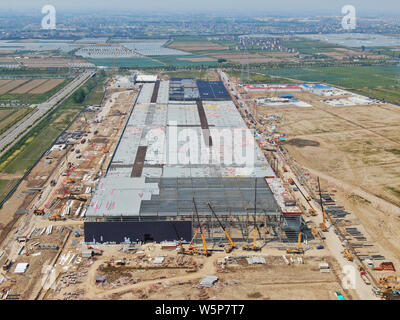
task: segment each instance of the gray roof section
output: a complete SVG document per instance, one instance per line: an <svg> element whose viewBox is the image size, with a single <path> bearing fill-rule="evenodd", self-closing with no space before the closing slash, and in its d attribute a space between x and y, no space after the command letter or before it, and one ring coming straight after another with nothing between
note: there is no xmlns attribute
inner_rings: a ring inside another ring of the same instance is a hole
<svg viewBox="0 0 400 320"><path fill-rule="evenodd" d="M232 101L203 101L204 110L208 121L210 134L213 142L212 146L206 146L200 121L199 112L195 102L186 102L168 101L169 82L161 79L156 103L150 103L154 87L154 83L144 84L126 128L121 138L106 176L100 181L86 213L87 217L120 216L167 216L190 215L194 212L192 198L195 197L200 212L207 215L211 213L205 202L210 201L218 214L237 214L241 215L254 212L255 178L257 178L257 213L278 212L279 208L264 178L275 175ZM233 150L237 147L249 146L255 162L248 165L228 158L225 148ZM135 161L142 156L145 151L143 166L138 173L142 177L132 178ZM250 137L239 139L233 135L233 130L238 128L248 133ZM225 141L223 133L231 134L232 145ZM138 155L139 146L148 147L143 151ZM173 145L174 140L177 144L175 151Z"/></svg>

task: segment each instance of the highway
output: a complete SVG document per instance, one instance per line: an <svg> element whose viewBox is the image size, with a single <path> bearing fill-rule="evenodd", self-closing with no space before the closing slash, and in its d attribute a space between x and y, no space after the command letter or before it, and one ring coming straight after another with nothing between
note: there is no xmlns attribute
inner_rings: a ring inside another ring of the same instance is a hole
<svg viewBox="0 0 400 320"><path fill-rule="evenodd" d="M78 88L94 75L95 71L85 71L74 79L70 83L60 90L45 102L40 104L36 106L34 110L28 115L15 124L0 136L0 157L6 152L19 140L18 138L29 131L43 116L51 110L58 104L62 101L67 98Z"/></svg>

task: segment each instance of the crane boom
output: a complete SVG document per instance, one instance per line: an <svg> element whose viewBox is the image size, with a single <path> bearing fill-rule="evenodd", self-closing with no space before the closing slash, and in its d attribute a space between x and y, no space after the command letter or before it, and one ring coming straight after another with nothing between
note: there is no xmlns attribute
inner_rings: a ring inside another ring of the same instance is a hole
<svg viewBox="0 0 400 320"><path fill-rule="evenodd" d="M202 240L203 246L203 254L207 256L211 255L207 248L207 245L204 233L203 233L199 217L198 213L197 208L194 197L193 196L193 200L195 211L199 226Z"/></svg>
<svg viewBox="0 0 400 320"><path fill-rule="evenodd" d="M212 207L210 203L209 202L207 203L211 211L217 220L219 224L223 230L230 244L231 248L235 248L236 246L236 245L230 236L228 232L219 219Z"/></svg>
<svg viewBox="0 0 400 320"><path fill-rule="evenodd" d="M297 250L301 249L300 248L301 242L302 232L300 232L298 237Z"/></svg>
<svg viewBox="0 0 400 320"><path fill-rule="evenodd" d="M322 222L321 227L322 231L327 231L326 222L325 212L322 201L322 196L321 192L319 176L318 179L318 187L319 191L320 203L322 213L323 223Z"/></svg>

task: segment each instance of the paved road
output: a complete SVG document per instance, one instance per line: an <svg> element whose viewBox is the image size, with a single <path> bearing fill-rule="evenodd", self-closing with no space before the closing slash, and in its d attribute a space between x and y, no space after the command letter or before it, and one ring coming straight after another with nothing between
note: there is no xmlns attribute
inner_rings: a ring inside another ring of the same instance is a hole
<svg viewBox="0 0 400 320"><path fill-rule="evenodd" d="M45 102L36 106L35 110L33 111L27 116L10 128L0 136L0 151L1 149L0 156L1 156L8 150L18 141L18 137L28 131L30 127L37 123L45 114L51 110L60 102L69 96L78 88L90 78L95 73L92 71L86 71L78 76L66 86L59 91L48 100Z"/></svg>
<svg viewBox="0 0 400 320"><path fill-rule="evenodd" d="M344 271L349 272L346 278L351 279L350 286L354 285L354 289L362 300L379 300L379 297L375 296L372 291L372 285L367 285L362 279L358 270L358 266L355 261L351 262L346 259L343 254L344 248L338 236L335 232L335 228L327 222L328 231L323 233L326 238L324 244L329 250L340 266ZM322 221L322 212L319 204L313 200L311 202L312 207L316 210L317 216L307 218L312 221L318 226ZM286 167L288 171L284 175L287 180L290 176L295 181L298 187L306 196L310 196L305 188L301 185L296 176L291 170L290 166L286 162ZM298 198L305 208L308 208L308 202L301 196L299 192L295 192ZM279 159L283 160L282 155ZM345 277L344 273L342 277Z"/></svg>
<svg viewBox="0 0 400 320"><path fill-rule="evenodd" d="M371 289L371 285L366 285L364 281L362 280L355 261L351 262L344 258L343 253L344 249L340 240L333 226L330 228L328 222L328 232L324 232L325 238L324 244L328 249L332 255L338 262L341 268L352 268L352 274L348 274L347 278L353 277L350 286L354 285L354 289L362 300L379 300L379 297L374 295ZM286 164L288 172L283 175L288 180L290 176L294 180L299 188L307 197L309 195L306 189L302 186L286 161L285 156L279 152L275 155L281 160L279 162L281 165ZM318 203L312 200L312 205L318 214L316 217L309 218L318 226L322 221L322 213ZM238 96L240 102L241 98L240 95L233 86L229 86L229 77L221 70L218 71L226 87L234 88L233 89L232 93ZM296 194L299 201L303 204L305 208L308 208L308 204L298 191ZM251 111L247 108L245 102L242 109L246 109L251 113ZM343 269L347 272L349 270Z"/></svg>

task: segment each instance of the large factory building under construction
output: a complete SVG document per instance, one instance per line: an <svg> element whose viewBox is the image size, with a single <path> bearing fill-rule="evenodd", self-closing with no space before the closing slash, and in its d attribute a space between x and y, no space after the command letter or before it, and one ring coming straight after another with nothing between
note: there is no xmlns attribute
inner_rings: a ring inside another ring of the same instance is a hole
<svg viewBox="0 0 400 320"><path fill-rule="evenodd" d="M271 228L271 232L282 237L292 233L294 239L300 230L301 218L297 211L286 215L282 198L283 188L230 97L221 81L197 81L193 79L173 79L143 84L105 175L99 182L87 209L85 227L85 243L126 243L154 241L158 242L179 240L191 241L201 224L209 240L221 239L221 233L212 213L212 209L234 237L245 239L254 227L267 226Z"/></svg>

